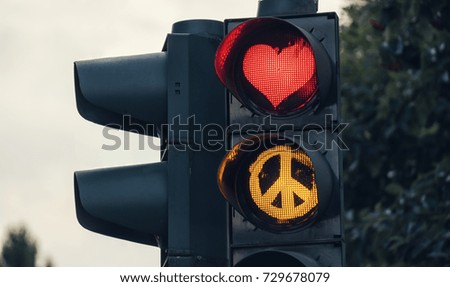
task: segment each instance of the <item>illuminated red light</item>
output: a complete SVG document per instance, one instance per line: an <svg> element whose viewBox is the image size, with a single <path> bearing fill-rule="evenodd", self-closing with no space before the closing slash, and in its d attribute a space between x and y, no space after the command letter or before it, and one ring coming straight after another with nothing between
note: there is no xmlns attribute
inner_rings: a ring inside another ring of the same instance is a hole
<svg viewBox="0 0 450 287"><path fill-rule="evenodd" d="M216 72L222 82L239 100L258 113L282 116L291 114L302 110L314 101L318 93L319 85L316 60L313 48L302 31L288 22L273 18L257 18L245 22L234 29L227 35L218 49L215 62Z"/></svg>
<svg viewBox="0 0 450 287"><path fill-rule="evenodd" d="M275 110L276 110L281 103L290 97L300 97L302 105L314 97L317 87L316 66L313 52L311 46L305 40L301 39L283 49L275 48L262 44L258 44L251 47L247 50L243 60L243 72L248 81L268 99Z"/></svg>

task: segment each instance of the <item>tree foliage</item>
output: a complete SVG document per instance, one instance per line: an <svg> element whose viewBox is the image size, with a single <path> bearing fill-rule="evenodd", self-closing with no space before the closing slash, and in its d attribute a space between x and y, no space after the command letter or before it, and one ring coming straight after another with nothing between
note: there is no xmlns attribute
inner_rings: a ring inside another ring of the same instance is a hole
<svg viewBox="0 0 450 287"><path fill-rule="evenodd" d="M32 238L28 232L25 227L21 226L21 227L10 229L6 240L3 245L0 259L0 266L2 265L8 267L32 267L36 266L36 262L37 248L36 241Z"/></svg>
<svg viewBox="0 0 450 287"><path fill-rule="evenodd" d="M450 266L450 52L450 3L446 0L367 0L356 2L345 9L349 22L341 28L341 80L344 120L350 123L350 128L346 135L346 142L350 149L344 156L347 244L347 265L358 266Z"/></svg>

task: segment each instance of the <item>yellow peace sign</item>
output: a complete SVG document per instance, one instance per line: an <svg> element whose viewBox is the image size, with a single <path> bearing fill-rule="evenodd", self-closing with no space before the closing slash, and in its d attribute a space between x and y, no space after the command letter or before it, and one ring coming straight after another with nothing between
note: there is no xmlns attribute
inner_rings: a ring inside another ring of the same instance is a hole
<svg viewBox="0 0 450 287"><path fill-rule="evenodd" d="M289 146L282 145L278 145L263 152L259 155L254 163L249 168L250 173L249 184L251 197L258 208L270 216L279 220L290 220L305 216L317 206L318 202L318 195L313 165L310 158L304 151L291 149ZM269 185L265 184L265 188L261 187L267 177L272 177ZM273 177L277 176L276 181Z"/></svg>

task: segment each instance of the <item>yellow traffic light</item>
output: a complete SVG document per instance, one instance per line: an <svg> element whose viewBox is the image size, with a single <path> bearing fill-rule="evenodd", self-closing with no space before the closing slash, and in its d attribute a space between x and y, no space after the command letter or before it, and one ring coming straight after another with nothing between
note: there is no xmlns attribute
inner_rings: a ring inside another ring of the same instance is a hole
<svg viewBox="0 0 450 287"><path fill-rule="evenodd" d="M316 210L318 202L317 187L315 180L314 169L312 162L308 155L302 150L293 150L291 146L283 145L278 145L261 153L250 167L249 190L252 199L258 208L263 212L277 220L280 224L287 221L301 219L309 214L313 214Z"/></svg>
<svg viewBox="0 0 450 287"><path fill-rule="evenodd" d="M332 177L330 172L330 168L320 152L306 149L301 142L296 142L292 139L270 135L258 135L246 139L238 143L227 155L221 163L218 174L218 183L222 194L233 206L238 211L254 224L260 228L272 231L284 231L301 228L314 222L320 210L327 206L330 197Z"/></svg>

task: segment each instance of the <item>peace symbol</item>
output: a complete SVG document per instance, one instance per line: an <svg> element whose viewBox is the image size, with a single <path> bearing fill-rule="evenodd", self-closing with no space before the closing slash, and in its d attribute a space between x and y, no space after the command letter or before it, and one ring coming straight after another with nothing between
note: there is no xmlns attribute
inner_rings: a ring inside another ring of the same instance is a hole
<svg viewBox="0 0 450 287"><path fill-rule="evenodd" d="M250 173L249 184L251 197L258 208L270 216L279 220L290 220L305 216L317 206L318 200L317 189L312 161L304 151L291 149L291 147L283 145L278 145L263 152L259 155L254 163L249 168Z"/></svg>

